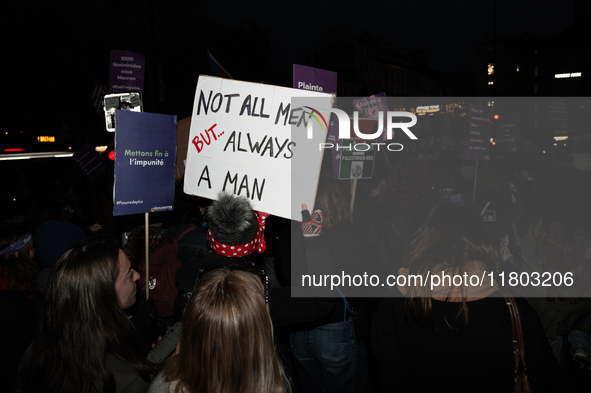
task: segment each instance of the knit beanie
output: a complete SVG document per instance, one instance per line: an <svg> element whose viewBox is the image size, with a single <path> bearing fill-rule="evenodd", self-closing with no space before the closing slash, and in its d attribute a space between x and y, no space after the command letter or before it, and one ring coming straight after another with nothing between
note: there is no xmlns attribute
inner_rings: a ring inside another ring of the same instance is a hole
<svg viewBox="0 0 591 393"><path fill-rule="evenodd" d="M256 250L260 253L265 251L264 234L265 220L268 215L254 211L249 201L244 197L224 192L218 193L218 199L208 206L206 213L206 219L209 223L208 238L210 244L212 248L216 253L227 256L242 256L247 255Z"/></svg>
<svg viewBox="0 0 591 393"><path fill-rule="evenodd" d="M51 267L61 255L65 251L77 243L87 239L85 232L78 226L72 223L56 220L51 220L43 223L36 229L34 237L34 242L36 253L43 267Z"/></svg>

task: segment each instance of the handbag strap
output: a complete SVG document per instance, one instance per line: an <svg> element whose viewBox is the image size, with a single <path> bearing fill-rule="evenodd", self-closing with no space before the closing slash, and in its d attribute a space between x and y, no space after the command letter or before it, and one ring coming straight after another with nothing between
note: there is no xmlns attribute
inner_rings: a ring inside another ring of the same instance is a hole
<svg viewBox="0 0 591 393"><path fill-rule="evenodd" d="M514 363L515 380L522 373L527 376L527 368L525 360L525 350L522 325L518 307L515 300L512 296L506 295L505 294L504 299L508 307L511 319L512 328Z"/></svg>

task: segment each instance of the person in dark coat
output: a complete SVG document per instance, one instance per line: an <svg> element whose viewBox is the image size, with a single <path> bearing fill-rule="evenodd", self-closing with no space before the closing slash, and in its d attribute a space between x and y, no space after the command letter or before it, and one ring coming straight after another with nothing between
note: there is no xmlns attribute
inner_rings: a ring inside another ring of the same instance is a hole
<svg viewBox="0 0 591 393"><path fill-rule="evenodd" d="M495 241L490 238L484 224L470 207L439 203L432 209L424 225L411 245L405 258L406 266L397 271L397 291L380 303L373 319L372 342L379 366L381 391L420 392L446 391L487 392L513 392L515 375L514 366L512 325L509 310L496 279L499 262L499 252ZM533 392L555 392L564 390L564 379L557 361L553 356L536 312L522 299L516 299L522 322L528 378ZM431 279L436 275L441 278L444 273L454 277L454 281L443 279L439 281ZM479 286L473 278L485 278ZM458 277L471 277L460 282Z"/></svg>

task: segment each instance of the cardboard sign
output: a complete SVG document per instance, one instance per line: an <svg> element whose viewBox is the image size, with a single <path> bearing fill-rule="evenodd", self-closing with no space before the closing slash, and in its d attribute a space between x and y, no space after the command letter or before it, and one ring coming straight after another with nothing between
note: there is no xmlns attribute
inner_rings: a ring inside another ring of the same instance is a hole
<svg viewBox="0 0 591 393"><path fill-rule="evenodd" d="M490 140L492 111L491 107L481 105L469 104L469 123L468 140L465 160L471 160L475 161L480 160L490 160L490 148L491 144Z"/></svg>
<svg viewBox="0 0 591 393"><path fill-rule="evenodd" d="M109 92L143 91L145 64L144 55L130 51L110 50L110 75Z"/></svg>
<svg viewBox="0 0 591 393"><path fill-rule="evenodd" d="M484 222L492 222L496 221L496 214L495 210L485 210L483 214L481 215Z"/></svg>
<svg viewBox="0 0 591 393"><path fill-rule="evenodd" d="M505 153L510 152L516 152L518 143L517 138L518 125L520 117L520 113L509 113L507 114L502 114L497 123L497 135L496 148L497 152L501 152Z"/></svg>
<svg viewBox="0 0 591 393"><path fill-rule="evenodd" d="M562 98L557 98L553 97L548 100L547 119L547 125L549 129L553 131L560 130L564 130L568 128L568 122L569 118L568 114L569 110L569 100Z"/></svg>
<svg viewBox="0 0 591 393"><path fill-rule="evenodd" d="M335 95L218 78L200 75L197 87L191 123L185 173L184 193L215 199L221 190L244 196L250 200L254 209L282 217L301 220L301 202L313 207L323 151L318 146L326 139L326 127L321 131L314 131L312 139L307 138L307 125L312 116L304 114L303 105L292 106L292 98L322 100L322 106L312 105L318 107L330 108Z"/></svg>
<svg viewBox="0 0 591 393"><path fill-rule="evenodd" d="M341 152L340 159L339 178L340 180L349 179L367 179L372 178L376 155L376 151L371 144L362 144L366 141L345 139L340 141L340 145L349 148L344 148ZM352 148L355 143L357 147L361 151L357 151ZM367 150L362 150L366 148L367 146Z"/></svg>
<svg viewBox="0 0 591 393"><path fill-rule="evenodd" d="M90 144L87 143L79 149L72 157L73 160L90 182L92 181L97 177L105 171L105 165L103 161L100 156Z"/></svg>
<svg viewBox="0 0 591 393"><path fill-rule="evenodd" d="M116 110L115 158L114 216L152 212L173 211L175 185L176 133L176 116Z"/></svg>

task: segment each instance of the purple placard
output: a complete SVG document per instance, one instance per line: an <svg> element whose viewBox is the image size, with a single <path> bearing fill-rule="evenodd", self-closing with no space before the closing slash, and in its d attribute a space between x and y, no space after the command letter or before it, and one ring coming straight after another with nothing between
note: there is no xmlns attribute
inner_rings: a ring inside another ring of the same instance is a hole
<svg viewBox="0 0 591 393"><path fill-rule="evenodd" d="M173 210L175 187L176 139L176 116L148 113L116 110L114 205L113 216L168 211Z"/></svg>
<svg viewBox="0 0 591 393"><path fill-rule="evenodd" d="M507 114L501 114L497 122L497 130L496 151L502 153L513 152L517 152L517 140L518 126L520 118L520 113L509 113Z"/></svg>
<svg viewBox="0 0 591 393"><path fill-rule="evenodd" d="M72 157L73 160L83 173L87 177L89 181L93 181L97 177L105 171L105 165L101 157L89 143L87 143L79 149Z"/></svg>
<svg viewBox="0 0 591 393"><path fill-rule="evenodd" d="M325 70L306 66L294 64L294 72L293 87L299 89L323 92L326 93L337 93L337 73L332 71Z"/></svg>
<svg viewBox="0 0 591 393"><path fill-rule="evenodd" d="M144 76L145 64L144 55L130 51L110 50L110 74L109 93L119 92L138 91L143 92Z"/></svg>
<svg viewBox="0 0 591 393"><path fill-rule="evenodd" d="M386 96L386 93L378 93L380 94L373 95L352 101L356 112L359 112L359 119L373 119L378 120L378 115L381 111L383 115L383 126L385 127L387 123L387 113L389 108ZM386 131L382 133L378 141L385 142L387 135Z"/></svg>
<svg viewBox="0 0 591 393"><path fill-rule="evenodd" d="M490 160L490 144L492 108L487 106L471 104L469 106L469 127L466 154L466 160L478 161L482 160L486 161Z"/></svg>
<svg viewBox="0 0 591 393"><path fill-rule="evenodd" d="M323 92L337 94L337 73L332 71L325 70L306 66L294 64L293 79L293 87L299 89ZM329 124L330 124L327 136L326 142L336 144L338 140L339 127L336 119L336 115L332 114ZM339 179L340 154L336 149L332 149L333 174L335 178ZM335 97L333 107L337 107L337 101Z"/></svg>

